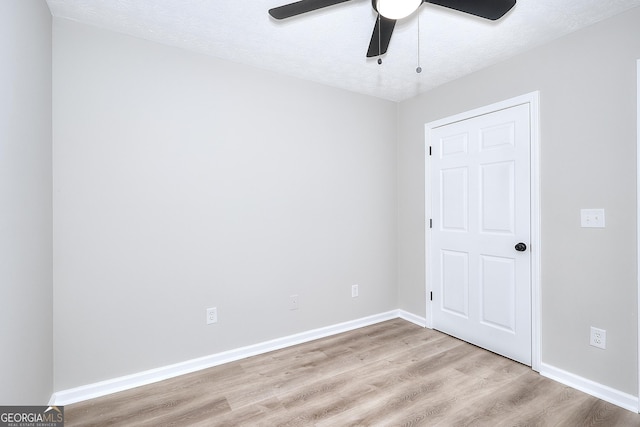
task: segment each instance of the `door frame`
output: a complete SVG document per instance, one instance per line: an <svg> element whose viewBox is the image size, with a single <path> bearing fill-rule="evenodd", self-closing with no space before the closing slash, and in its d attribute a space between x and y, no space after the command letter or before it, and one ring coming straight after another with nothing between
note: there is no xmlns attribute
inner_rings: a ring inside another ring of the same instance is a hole
<svg viewBox="0 0 640 427"><path fill-rule="evenodd" d="M636 133L637 141L636 145L637 157L636 173L637 189L636 199L637 231L636 235L637 243L637 274L638 298L636 312L637 313L640 306L640 58L637 61L637 82L636 87L637 91L636 104L637 102ZM638 370L638 386L640 391L640 315L638 315L638 361L639 365ZM636 412L640 412L640 403L637 404Z"/></svg>
<svg viewBox="0 0 640 427"><path fill-rule="evenodd" d="M431 122L425 124L425 260L426 314L425 312L426 327L433 329L431 292L433 287L429 262L431 258L431 231L429 223L432 216L431 195L431 162L428 148L432 145L431 136L431 130L445 125L524 104L530 104L530 131L531 139L530 144L531 204L531 239L530 243L531 255L531 329L532 368L535 372L540 370L540 344L541 338L540 299L541 293L540 284L541 264L540 207L540 189L539 144L540 135L539 126L539 91L535 91L526 94L495 103ZM638 220L640 225L640 215Z"/></svg>

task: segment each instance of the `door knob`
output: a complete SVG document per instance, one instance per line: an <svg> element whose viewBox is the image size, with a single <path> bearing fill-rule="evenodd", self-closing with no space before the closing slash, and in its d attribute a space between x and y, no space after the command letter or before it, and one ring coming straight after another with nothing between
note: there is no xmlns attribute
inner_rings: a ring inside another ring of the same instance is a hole
<svg viewBox="0 0 640 427"><path fill-rule="evenodd" d="M527 247L525 243L520 242L515 245L515 250L521 252L526 251Z"/></svg>

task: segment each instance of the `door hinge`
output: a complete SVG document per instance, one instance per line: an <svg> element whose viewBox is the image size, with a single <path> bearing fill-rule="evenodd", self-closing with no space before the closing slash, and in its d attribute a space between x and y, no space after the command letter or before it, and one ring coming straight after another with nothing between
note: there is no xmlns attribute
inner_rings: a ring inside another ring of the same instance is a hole
<svg viewBox="0 0 640 427"><path fill-rule="evenodd" d="M429 146L429 156L433 155L432 154L432 146Z"/></svg>
<svg viewBox="0 0 640 427"><path fill-rule="evenodd" d="M429 222L429 227L430 229L433 228L433 221L430 217Z"/></svg>
<svg viewBox="0 0 640 427"><path fill-rule="evenodd" d="M433 293L431 290L430 295L430 300L433 301Z"/></svg>

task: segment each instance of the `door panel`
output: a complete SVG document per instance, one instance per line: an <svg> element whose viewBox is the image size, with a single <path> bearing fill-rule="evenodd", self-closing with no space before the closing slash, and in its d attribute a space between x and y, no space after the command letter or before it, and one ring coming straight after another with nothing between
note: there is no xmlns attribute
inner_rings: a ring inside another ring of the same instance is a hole
<svg viewBox="0 0 640 427"><path fill-rule="evenodd" d="M443 158L463 154L467 154L468 144L468 135L465 133L458 135L453 135L440 139L441 150L440 151Z"/></svg>
<svg viewBox="0 0 640 427"><path fill-rule="evenodd" d="M443 194L442 201L442 228L450 231L467 231L468 227L468 177L467 168L454 168L441 171L441 194Z"/></svg>
<svg viewBox="0 0 640 427"><path fill-rule="evenodd" d="M468 286L468 253L443 250L441 253L441 260L443 280L445 284L443 288L442 305L442 309L454 315L461 316L468 319L468 304L469 300L468 295L469 291Z"/></svg>
<svg viewBox="0 0 640 427"><path fill-rule="evenodd" d="M513 235L514 231L515 217L515 206L514 181L514 162L510 161L485 165L480 165L480 207L479 211L481 215L481 232L486 233L506 233Z"/></svg>
<svg viewBox="0 0 640 427"><path fill-rule="evenodd" d="M529 251L519 252L513 248L519 242L530 243L530 138L529 103L517 106L431 129L430 139L432 146L431 167L433 227L431 231L431 258L433 291L432 316L434 328L529 365L531 364L531 259Z"/></svg>
<svg viewBox="0 0 640 427"><path fill-rule="evenodd" d="M501 329L508 332L515 333L515 264L513 259L485 255L481 255L481 261L480 286L481 290L480 294L482 299L481 308L480 321L487 326Z"/></svg>

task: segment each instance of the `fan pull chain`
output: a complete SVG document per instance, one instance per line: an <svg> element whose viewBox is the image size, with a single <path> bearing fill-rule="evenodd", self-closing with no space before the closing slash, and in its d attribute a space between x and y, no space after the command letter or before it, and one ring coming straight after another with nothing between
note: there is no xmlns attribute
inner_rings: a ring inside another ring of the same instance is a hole
<svg viewBox="0 0 640 427"><path fill-rule="evenodd" d="M381 29L382 31L381 24L381 16L382 15L378 14L378 43L379 47L378 54L378 58L377 62L380 66L382 63L382 59L380 58L381 54Z"/></svg>
<svg viewBox="0 0 640 427"><path fill-rule="evenodd" d="M422 72L422 69L420 65L420 17L419 14L417 18L418 24L418 31L417 50L417 64L416 73L418 73L418 74Z"/></svg>

